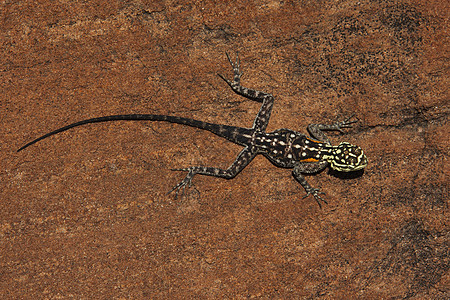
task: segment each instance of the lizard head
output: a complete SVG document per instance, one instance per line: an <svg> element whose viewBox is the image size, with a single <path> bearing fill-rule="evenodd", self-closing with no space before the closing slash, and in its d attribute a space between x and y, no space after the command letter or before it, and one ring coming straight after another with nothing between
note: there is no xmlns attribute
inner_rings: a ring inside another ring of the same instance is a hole
<svg viewBox="0 0 450 300"><path fill-rule="evenodd" d="M346 142L342 142L337 146L333 148L333 154L327 159L330 164L332 169L343 172L357 171L366 167L368 162L367 158L361 148Z"/></svg>

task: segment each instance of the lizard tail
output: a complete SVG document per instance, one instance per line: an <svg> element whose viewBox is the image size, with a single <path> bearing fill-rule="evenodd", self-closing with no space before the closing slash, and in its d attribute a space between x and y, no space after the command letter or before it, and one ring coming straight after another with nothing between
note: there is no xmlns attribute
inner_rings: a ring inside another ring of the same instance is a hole
<svg viewBox="0 0 450 300"><path fill-rule="evenodd" d="M46 138L75 127L87 124L122 120L125 121L163 121L185 125L209 131L217 135L239 144L245 143L239 139L243 137L237 133L250 132L250 129L240 128L232 126L216 124L205 122L187 118L173 116L149 114L128 114L126 115L115 115L93 118L84 120L70 124L43 135L26 144L17 150L18 152Z"/></svg>

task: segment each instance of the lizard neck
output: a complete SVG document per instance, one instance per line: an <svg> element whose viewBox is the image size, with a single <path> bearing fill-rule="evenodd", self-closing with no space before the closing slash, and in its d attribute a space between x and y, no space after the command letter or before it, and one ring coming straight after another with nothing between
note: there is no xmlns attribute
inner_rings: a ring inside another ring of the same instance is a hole
<svg viewBox="0 0 450 300"><path fill-rule="evenodd" d="M329 162L330 162L335 159L336 156L337 146L335 146L323 144L322 147L319 148L319 156L320 158Z"/></svg>

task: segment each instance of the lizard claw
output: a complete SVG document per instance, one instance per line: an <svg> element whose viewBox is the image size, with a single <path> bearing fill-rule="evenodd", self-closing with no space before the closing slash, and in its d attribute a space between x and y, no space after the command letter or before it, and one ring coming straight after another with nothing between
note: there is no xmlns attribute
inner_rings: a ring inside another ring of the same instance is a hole
<svg viewBox="0 0 450 300"><path fill-rule="evenodd" d="M358 119L350 121L355 115L356 114L352 114L351 116L343 120L344 121L336 122L334 125L336 129L337 130L342 133L343 133L342 128L351 128L353 127L352 124L358 122Z"/></svg>
<svg viewBox="0 0 450 300"><path fill-rule="evenodd" d="M188 171L188 173L185 178L169 191L166 195L170 194L171 192L175 191L175 198L176 200L181 189L182 189L182 193L181 191L182 196L184 196L186 189L186 185L189 189L191 187L192 183L192 178L193 178L195 174L193 172L191 168L183 168L181 169L170 169L173 171Z"/></svg>
<svg viewBox="0 0 450 300"><path fill-rule="evenodd" d="M240 71L240 63L239 54L240 53L236 52L236 58L234 63L229 55L226 51L226 55L229 62L233 69L234 77L234 82L237 83L239 82L241 77L243 74L244 73ZM231 83L227 80L222 77L224 76L219 75L220 77L230 84Z"/></svg>
<svg viewBox="0 0 450 300"><path fill-rule="evenodd" d="M224 76L218 73L217 75L222 79L229 85L231 85L232 82L224 77Z"/></svg>
<svg viewBox="0 0 450 300"><path fill-rule="evenodd" d="M239 69L240 65L239 52L236 52L236 59L234 63L229 55L227 51L226 54L228 60L230 64L233 68L234 69L240 70Z"/></svg>
<svg viewBox="0 0 450 300"><path fill-rule="evenodd" d="M309 195L313 195L313 196L318 204L320 208L322 208L321 201L325 203L326 204L328 204L328 202L322 198L319 194L325 194L325 193L320 191L320 190L315 188L311 188L311 189L307 191L307 193L303 198L303 199L309 196Z"/></svg>

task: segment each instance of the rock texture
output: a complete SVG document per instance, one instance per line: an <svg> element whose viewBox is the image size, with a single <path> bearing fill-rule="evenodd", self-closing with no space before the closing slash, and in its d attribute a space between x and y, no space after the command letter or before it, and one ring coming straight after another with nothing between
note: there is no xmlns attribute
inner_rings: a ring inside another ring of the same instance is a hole
<svg viewBox="0 0 450 300"><path fill-rule="evenodd" d="M0 107L1 111L0 178L0 298L5 299L86 299L179 298L416 299L449 299L449 136L448 1L269 1L98 1L5 1L0 4ZM165 193L185 176L169 169L198 165L228 167L241 148L206 132L171 124L142 122L121 122L85 126L54 136L16 154L18 147L42 134L69 123L96 116L125 113L157 113L183 116L220 123L250 127L259 105L234 94L216 74L232 76L224 52L240 51L244 85L273 93L276 101L269 129L289 128L304 132L308 123L331 123L355 113L361 122L343 134L330 134L332 142L348 141L364 148L370 162L362 177L325 172L307 178L312 185L322 189L329 204L320 209L312 198L301 199L305 193L286 170L276 168L260 156L233 180L197 176L185 197L176 199Z"/></svg>

